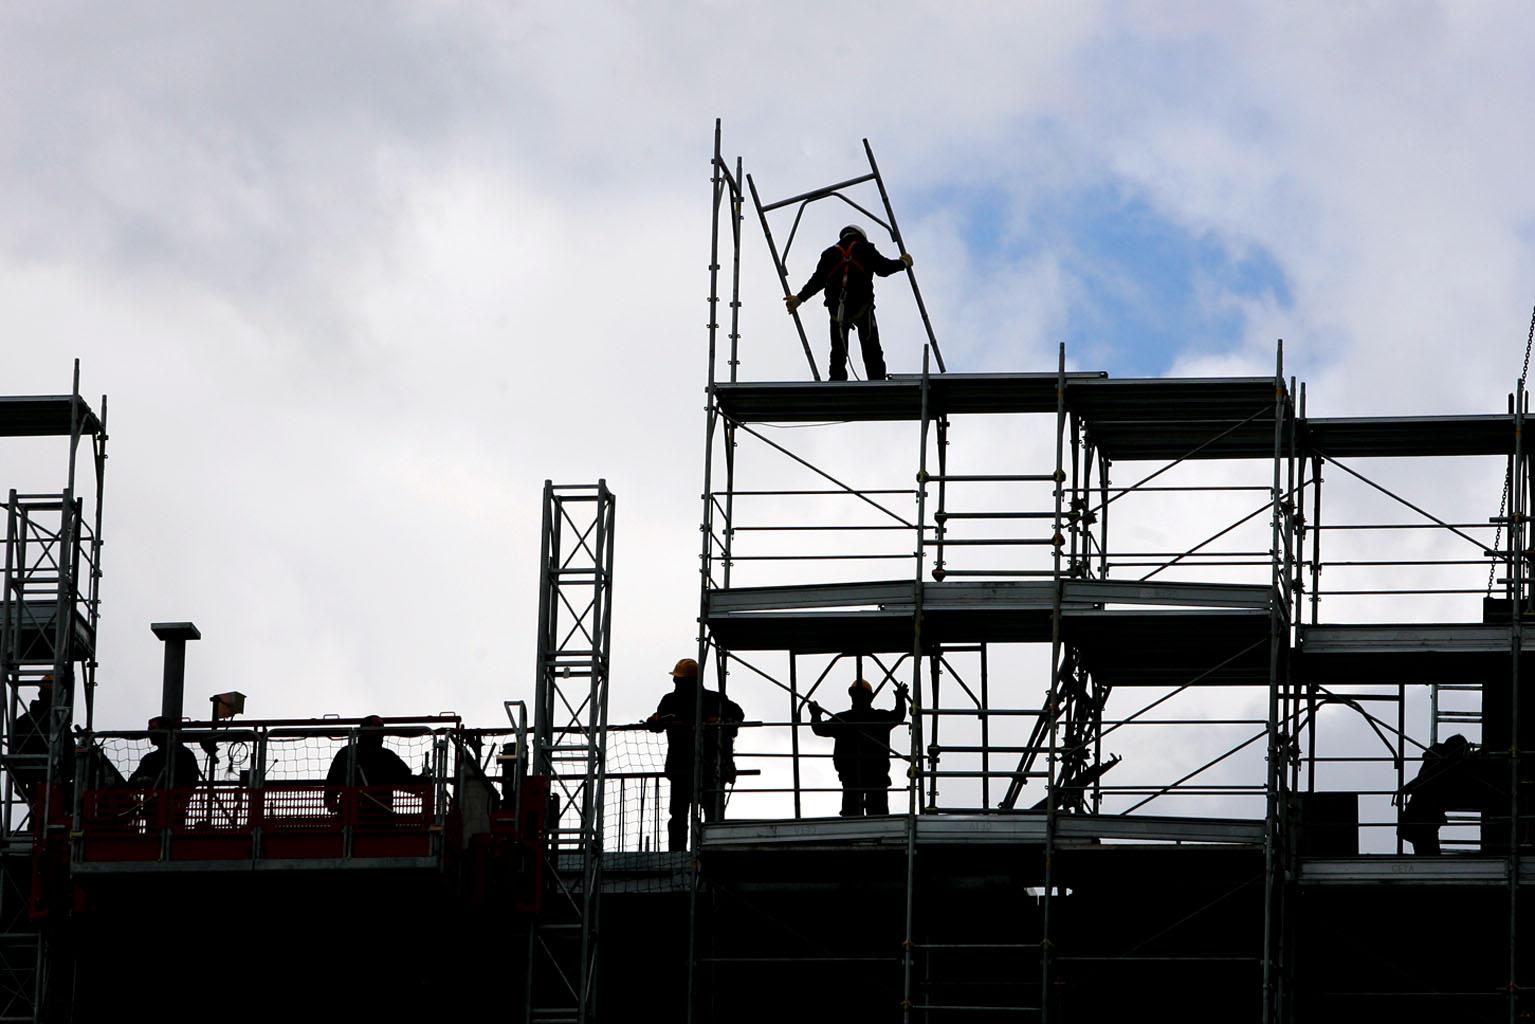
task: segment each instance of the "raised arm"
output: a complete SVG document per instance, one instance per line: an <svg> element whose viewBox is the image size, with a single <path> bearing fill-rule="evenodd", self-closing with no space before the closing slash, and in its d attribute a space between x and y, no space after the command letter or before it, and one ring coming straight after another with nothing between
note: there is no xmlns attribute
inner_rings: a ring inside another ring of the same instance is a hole
<svg viewBox="0 0 1535 1024"><path fill-rule="evenodd" d="M866 248L862 246L860 255L865 255L868 261L866 265L876 274L881 277L886 277L906 269L912 262L911 257L904 253L898 258L892 259L886 257L875 248L872 243L866 243Z"/></svg>

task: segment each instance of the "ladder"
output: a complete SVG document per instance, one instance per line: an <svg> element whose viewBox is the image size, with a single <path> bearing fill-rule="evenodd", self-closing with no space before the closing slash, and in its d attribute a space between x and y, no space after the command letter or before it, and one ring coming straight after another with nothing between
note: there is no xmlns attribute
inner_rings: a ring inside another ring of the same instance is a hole
<svg viewBox="0 0 1535 1024"><path fill-rule="evenodd" d="M789 282L786 264L805 209L813 202L830 198L839 199L873 221L886 231L901 253L906 251L890 200L868 140L864 138L863 145L869 168L868 173L767 204L762 202L752 176L746 174L746 181L753 200L774 267L785 295L794 294ZM947 372L912 266L905 270L939 372ZM877 187L885 214L883 218L843 194L843 190L873 181ZM776 210L790 206L797 206L793 223L780 256L767 215ZM791 314L814 380L821 379L799 312L795 310Z"/></svg>
<svg viewBox="0 0 1535 1024"><path fill-rule="evenodd" d="M603 480L594 485L558 485L545 481L541 543L537 685L531 771L549 778L551 799L545 874L551 881L544 907L529 928L524 1019L530 1024L590 1024L597 1019L598 929L604 818L603 783L610 661L614 499Z"/></svg>
<svg viewBox="0 0 1535 1024"><path fill-rule="evenodd" d="M1466 725L1475 726L1479 733L1483 718L1480 702L1482 687L1480 683L1436 683L1431 686L1430 745L1440 742L1442 738L1460 731ZM1446 706L1445 694L1470 693L1476 694L1477 707Z"/></svg>

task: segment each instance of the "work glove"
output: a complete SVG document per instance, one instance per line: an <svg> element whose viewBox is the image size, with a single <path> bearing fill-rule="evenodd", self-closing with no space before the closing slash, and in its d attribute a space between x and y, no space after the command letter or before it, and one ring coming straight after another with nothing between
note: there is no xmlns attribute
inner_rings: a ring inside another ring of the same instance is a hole
<svg viewBox="0 0 1535 1024"><path fill-rule="evenodd" d="M796 295L789 295L785 297L785 303L787 311L792 314L802 302Z"/></svg>
<svg viewBox="0 0 1535 1024"><path fill-rule="evenodd" d="M902 253L900 257L901 262L905 264L906 267L910 268L914 262L913 257L908 253Z"/></svg>

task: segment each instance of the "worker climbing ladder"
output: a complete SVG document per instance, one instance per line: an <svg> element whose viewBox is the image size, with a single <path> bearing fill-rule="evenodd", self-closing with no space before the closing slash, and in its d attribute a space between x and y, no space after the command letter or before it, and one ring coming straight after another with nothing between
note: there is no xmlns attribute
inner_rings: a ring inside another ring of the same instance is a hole
<svg viewBox="0 0 1535 1024"><path fill-rule="evenodd" d="M759 218L772 261L785 295L794 294L788 279L787 262L804 212L810 204L825 199L839 199L883 228L902 254L906 250L888 193L868 140L864 138L863 145L869 166L869 173L763 205L752 175L746 175L746 182ZM947 372L913 268L908 265L905 270L938 372ZM791 206L796 207L794 219L780 255L767 214ZM844 194L845 190L872 182L877 187L884 212L883 218ZM821 380L802 321L797 310L790 311L814 380Z"/></svg>

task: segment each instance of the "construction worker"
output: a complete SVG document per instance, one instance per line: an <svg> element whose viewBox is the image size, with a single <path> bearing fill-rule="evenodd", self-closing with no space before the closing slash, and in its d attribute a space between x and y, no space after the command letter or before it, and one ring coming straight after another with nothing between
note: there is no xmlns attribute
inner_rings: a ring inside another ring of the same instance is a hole
<svg viewBox="0 0 1535 1024"><path fill-rule="evenodd" d="M785 297L786 307L791 314L804 302L823 289L830 318L831 356L828 376L831 381L847 381L848 335L850 328L857 328L867 379L873 381L884 380L887 375L874 312L873 275L884 277L912 266L913 258L904 251L898 259L885 258L869 241L863 229L854 224L841 228L838 243L822 252L815 272L797 294Z"/></svg>
<svg viewBox="0 0 1535 1024"><path fill-rule="evenodd" d="M1502 780L1493 774L1497 769L1480 748L1468 742L1462 734L1455 734L1425 749L1418 774L1403 786L1396 800L1401 806L1398 828L1400 837L1412 846L1414 855L1437 856L1442 854L1439 831L1447 822L1447 811L1455 809L1491 811L1498 802L1499 791L1494 784Z"/></svg>
<svg viewBox="0 0 1535 1024"><path fill-rule="evenodd" d="M744 714L740 706L719 692L703 689L700 697L699 663L687 657L677 662L671 673L674 690L662 697L655 712L645 722L652 732L666 732L668 747L664 772L670 784L668 836L670 850L681 851L687 848L691 805L697 803L706 822L724 817L724 788L735 781L734 740ZM702 702L702 744L699 780L703 796L701 800L694 794L695 712Z"/></svg>
<svg viewBox="0 0 1535 1024"><path fill-rule="evenodd" d="M383 719L375 714L361 719L350 749L345 747L335 754L326 779L325 806L334 813L339 813L342 806L342 787L358 787L358 815L360 819L383 819L392 813L394 793L390 787L406 784L413 778L410 769L398 755L383 745Z"/></svg>
<svg viewBox="0 0 1535 1024"><path fill-rule="evenodd" d="M201 776L195 755L174 737L180 723L157 715L148 721L149 739L154 748L144 756L127 780L127 786L149 790L190 790L197 786ZM149 794L143 795L141 812L147 828L151 831L184 824L190 800L190 792L170 793L167 803L161 797Z"/></svg>
<svg viewBox="0 0 1535 1024"><path fill-rule="evenodd" d="M201 778L196 757L186 746L175 740L174 733L179 724L160 715L148 720L149 739L154 748L144 756L128 779L128 785L139 788L156 789L194 788Z"/></svg>
<svg viewBox="0 0 1535 1024"><path fill-rule="evenodd" d="M48 673L39 680L37 697L29 702L28 709L16 717L11 736L11 774L22 794L36 811L41 791L48 780L54 698L56 689L54 676ZM72 756L66 756L55 767L55 782L66 786L73 778L74 762Z"/></svg>
<svg viewBox="0 0 1535 1024"><path fill-rule="evenodd" d="M894 727L905 720L909 691L905 684L896 684L896 707L887 711L872 707L874 693L869 681L858 679L848 688L853 705L848 711L831 715L823 721L823 709L815 702L810 702L813 733L834 739L833 761L843 788L841 816L885 815L889 813L888 795L891 757L890 734Z"/></svg>

